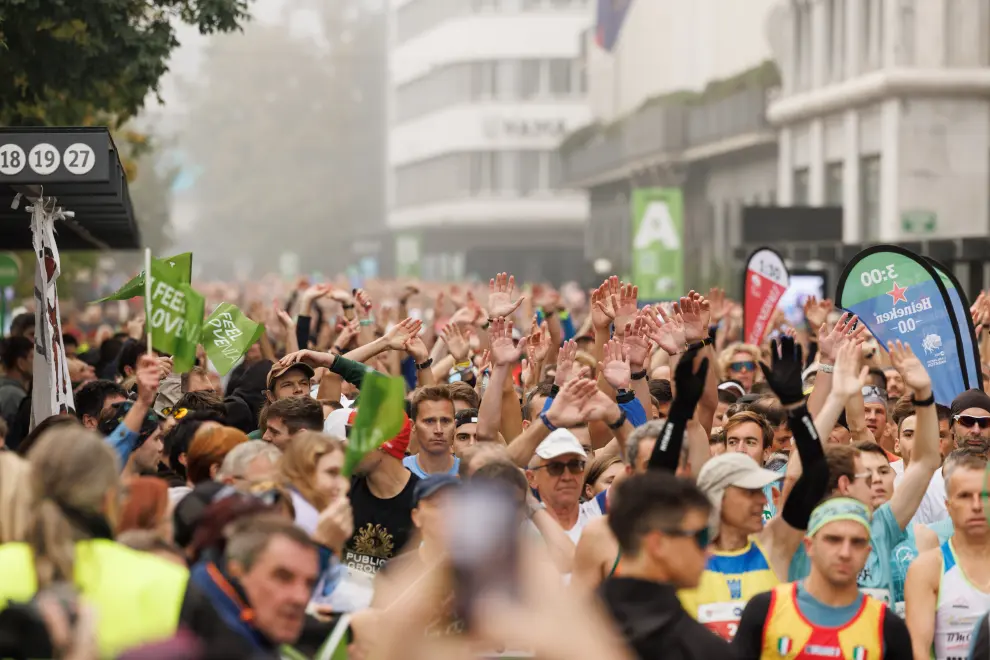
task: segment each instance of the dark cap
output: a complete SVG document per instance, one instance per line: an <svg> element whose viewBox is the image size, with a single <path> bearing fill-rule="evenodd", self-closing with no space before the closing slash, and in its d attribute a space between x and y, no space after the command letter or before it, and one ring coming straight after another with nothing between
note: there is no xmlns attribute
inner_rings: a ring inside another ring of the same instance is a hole
<svg viewBox="0 0 990 660"><path fill-rule="evenodd" d="M311 366L302 362L298 362L287 366L282 366L277 363L274 364L268 374L266 382L266 389L271 390L275 379L294 369L300 369L310 379L314 378L315 372Z"/></svg>
<svg viewBox="0 0 990 660"><path fill-rule="evenodd" d="M192 541L196 528L203 518L206 510L213 502L217 495L229 487L214 481L206 481L198 485L189 492L176 504L173 515L174 529L174 541L181 547L187 547Z"/></svg>
<svg viewBox="0 0 990 660"><path fill-rule="evenodd" d="M414 487L413 506L416 508L423 499L427 499L444 489L451 487L457 488L461 485L460 479L455 476L447 474L437 474L428 477L419 481Z"/></svg>
<svg viewBox="0 0 990 660"><path fill-rule="evenodd" d="M473 408L462 410L456 413L454 418L455 424L455 429L465 424L474 423L478 423L478 410Z"/></svg>
<svg viewBox="0 0 990 660"><path fill-rule="evenodd" d="M977 389L970 389L958 395L953 401L951 405L951 415L954 417L967 409L974 408L985 410L990 415L990 397L984 391Z"/></svg>

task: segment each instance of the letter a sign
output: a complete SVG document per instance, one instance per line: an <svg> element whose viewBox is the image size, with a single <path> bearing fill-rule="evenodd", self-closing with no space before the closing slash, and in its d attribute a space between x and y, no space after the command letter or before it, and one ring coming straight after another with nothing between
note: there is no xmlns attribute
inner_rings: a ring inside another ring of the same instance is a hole
<svg viewBox="0 0 990 660"><path fill-rule="evenodd" d="M673 299L681 295L683 288L683 201L680 189L664 188L635 189L632 199L632 280L639 288L640 299L647 302Z"/></svg>

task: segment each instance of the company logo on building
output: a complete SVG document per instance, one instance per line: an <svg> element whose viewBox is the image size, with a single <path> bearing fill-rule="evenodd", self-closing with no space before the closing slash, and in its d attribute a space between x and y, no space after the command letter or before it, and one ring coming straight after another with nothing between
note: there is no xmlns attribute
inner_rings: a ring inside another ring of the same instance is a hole
<svg viewBox="0 0 990 660"><path fill-rule="evenodd" d="M917 301L906 306L897 307L886 313L875 314L875 319L877 324L882 324L916 314L925 311L933 310L930 297L925 297Z"/></svg>
<svg viewBox="0 0 990 660"><path fill-rule="evenodd" d="M633 243L634 249L640 250L650 248L655 242L659 242L665 250L679 250L681 246L681 240L667 204L661 201L654 201L649 204L644 213Z"/></svg>

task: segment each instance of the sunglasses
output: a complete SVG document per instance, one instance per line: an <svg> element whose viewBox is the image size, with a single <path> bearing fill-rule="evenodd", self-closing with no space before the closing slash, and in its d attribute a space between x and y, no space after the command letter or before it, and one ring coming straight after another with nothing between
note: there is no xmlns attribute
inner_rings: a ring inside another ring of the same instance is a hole
<svg viewBox="0 0 990 660"><path fill-rule="evenodd" d="M549 475L553 477L559 477L563 475L565 468L573 475L580 475L584 473L586 462L579 459L574 459L566 463L560 462L551 462L545 465L533 468L535 470L546 469Z"/></svg>
<svg viewBox="0 0 990 660"><path fill-rule="evenodd" d="M729 365L730 370L739 372L746 371L755 371L756 367L756 363L753 361L745 361L741 362L734 362Z"/></svg>
<svg viewBox="0 0 990 660"><path fill-rule="evenodd" d="M183 419L189 412L189 410L185 408L177 408L167 407L162 409L161 413L166 417L171 416L175 418L173 419L179 420Z"/></svg>
<svg viewBox="0 0 990 660"><path fill-rule="evenodd" d="M694 538L700 550L706 550L710 542L710 534L709 529L707 526L699 530L667 529L658 530L667 535L682 538Z"/></svg>
<svg viewBox="0 0 990 660"><path fill-rule="evenodd" d="M873 481L873 476L871 472L867 471L868 472L856 473L853 476L853 481L860 479L864 479L867 487L872 487Z"/></svg>
<svg viewBox="0 0 990 660"><path fill-rule="evenodd" d="M869 396L877 396L886 399L888 395L886 390L877 386L863 386L861 392L864 397Z"/></svg>
<svg viewBox="0 0 990 660"><path fill-rule="evenodd" d="M990 417L986 417L966 415L954 415L954 420L962 426L968 428L978 425L980 429L985 429L990 428Z"/></svg>

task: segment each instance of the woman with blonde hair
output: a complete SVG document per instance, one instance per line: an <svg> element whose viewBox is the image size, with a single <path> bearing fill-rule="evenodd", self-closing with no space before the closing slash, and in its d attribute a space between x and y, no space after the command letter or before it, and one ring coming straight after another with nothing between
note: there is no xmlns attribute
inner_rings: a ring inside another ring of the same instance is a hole
<svg viewBox="0 0 990 660"><path fill-rule="evenodd" d="M175 635L188 579L187 569L113 542L113 532L119 517L120 470L114 452L100 436L81 427L64 426L46 431L27 455L31 466L29 479L33 508L29 516L23 542L0 545L0 610L10 602L28 602L37 594L68 583L97 611L96 634L100 657L115 657L130 648Z"/></svg>
<svg viewBox="0 0 990 660"><path fill-rule="evenodd" d="M296 524L311 534L315 532L320 513L334 501L347 494L350 482L342 475L344 459L344 446L340 440L318 432L303 432L293 438L283 454L280 465L281 481L290 489Z"/></svg>
<svg viewBox="0 0 990 660"><path fill-rule="evenodd" d="M762 376L759 365L763 358L760 348L751 344L733 343L724 349L718 356L718 369L720 380L733 380L739 382L747 393L752 392L753 386Z"/></svg>
<svg viewBox="0 0 990 660"><path fill-rule="evenodd" d="M14 453L5 451L0 453L0 544L24 540L31 504L30 477L30 466L28 462Z"/></svg>

